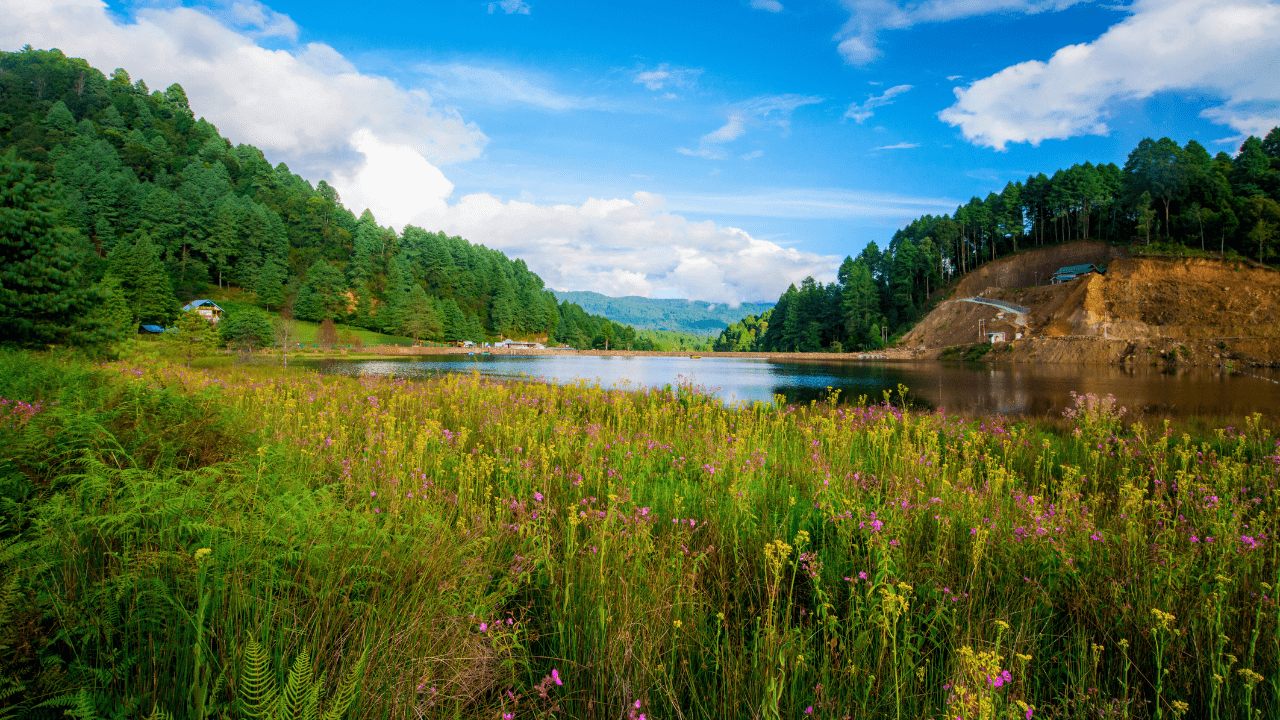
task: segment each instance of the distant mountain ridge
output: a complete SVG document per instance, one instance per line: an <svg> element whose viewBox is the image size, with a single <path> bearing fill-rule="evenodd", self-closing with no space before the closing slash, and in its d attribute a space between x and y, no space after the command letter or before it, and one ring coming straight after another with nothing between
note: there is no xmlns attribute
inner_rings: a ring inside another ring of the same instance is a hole
<svg viewBox="0 0 1280 720"><path fill-rule="evenodd" d="M723 303L711 303L706 301L678 299L653 299L636 296L612 297L589 291L552 291L559 300L577 304L589 313L602 315L616 322L628 324L637 328L678 331L701 335L714 335L733 323L751 315L757 315L772 308L774 303L743 303L735 308Z"/></svg>

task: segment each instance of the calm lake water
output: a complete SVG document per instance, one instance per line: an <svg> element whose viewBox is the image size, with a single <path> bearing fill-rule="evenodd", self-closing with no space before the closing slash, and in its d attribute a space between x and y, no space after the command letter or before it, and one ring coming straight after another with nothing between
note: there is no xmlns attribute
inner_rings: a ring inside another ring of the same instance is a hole
<svg viewBox="0 0 1280 720"><path fill-rule="evenodd" d="M948 362L837 361L785 361L731 358L554 356L465 356L451 355L388 360L320 361L309 363L322 372L353 376L380 375L414 378L446 373L477 373L498 379L566 383L584 380L606 387L635 388L693 383L729 403L772 400L775 395L784 395L789 403L827 398L830 388L840 390L840 399L856 401L862 394L875 403L886 389L897 393L899 384L909 387L908 399L918 406L977 414L1038 415L1057 414L1071 402L1070 392L1112 395L1131 412L1176 416L1240 416L1256 412L1274 417L1280 410L1280 371L1248 369L1250 375L1203 368L1176 370L1045 364L1024 365Z"/></svg>

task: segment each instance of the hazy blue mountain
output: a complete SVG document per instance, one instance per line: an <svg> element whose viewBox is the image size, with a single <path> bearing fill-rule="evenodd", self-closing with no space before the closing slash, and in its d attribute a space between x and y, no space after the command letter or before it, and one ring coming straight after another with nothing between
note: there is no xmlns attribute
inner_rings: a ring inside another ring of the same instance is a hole
<svg viewBox="0 0 1280 720"><path fill-rule="evenodd" d="M772 308L774 303L743 303L736 307L702 301L678 299L653 299L636 296L612 297L593 292L583 291L564 292L553 291L559 300L577 304L589 313L602 315L616 322L629 324L639 329L653 329L685 332L701 335L713 335L749 315L757 315Z"/></svg>

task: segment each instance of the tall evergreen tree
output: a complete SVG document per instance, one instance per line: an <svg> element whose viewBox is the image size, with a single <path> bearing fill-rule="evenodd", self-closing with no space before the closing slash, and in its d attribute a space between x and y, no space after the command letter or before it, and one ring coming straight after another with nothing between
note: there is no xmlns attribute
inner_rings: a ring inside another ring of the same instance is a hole
<svg viewBox="0 0 1280 720"><path fill-rule="evenodd" d="M152 323L167 325L175 319L179 310L179 304L175 296L156 247L146 233L139 233L133 242L119 242L108 257L108 275L118 281L133 316L134 323Z"/></svg>
<svg viewBox="0 0 1280 720"><path fill-rule="evenodd" d="M83 255L77 248L78 234L60 224L61 210L54 201L58 190L50 182L37 180L32 164L16 160L12 150L0 158L0 341L22 345L36 345L48 343L90 343L105 340L101 327L87 326L80 318L101 297L87 288L78 262Z"/></svg>

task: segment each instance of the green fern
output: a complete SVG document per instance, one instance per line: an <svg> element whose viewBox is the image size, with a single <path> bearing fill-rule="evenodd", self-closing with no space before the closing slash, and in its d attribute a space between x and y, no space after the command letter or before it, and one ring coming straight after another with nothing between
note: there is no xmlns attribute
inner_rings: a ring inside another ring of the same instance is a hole
<svg viewBox="0 0 1280 720"><path fill-rule="evenodd" d="M302 720L307 701L312 689L312 674L310 653L304 648L294 662L289 674L288 682L285 688L280 716L280 720Z"/></svg>
<svg viewBox="0 0 1280 720"><path fill-rule="evenodd" d="M250 638L245 650L240 683L240 698L247 716L256 720L269 720L273 716L278 699L275 676L267 653L255 639Z"/></svg>
<svg viewBox="0 0 1280 720"><path fill-rule="evenodd" d="M157 705L153 709L152 713L145 720L174 720L171 713Z"/></svg>
<svg viewBox="0 0 1280 720"><path fill-rule="evenodd" d="M327 677L322 673L317 679L313 674L311 653L304 648L293 661L283 693L276 688L275 674L267 653L257 641L251 638L246 646L240 681L240 696L245 715L253 720L341 720L356 699L358 685L363 675L368 655L367 649L339 685L336 693L326 705L324 690Z"/></svg>
<svg viewBox="0 0 1280 720"><path fill-rule="evenodd" d="M63 707L68 708L63 712L66 716L83 720L98 720L97 712L93 701L93 697L88 690L81 689L75 693L67 693L48 700L36 706L36 708L55 707Z"/></svg>
<svg viewBox="0 0 1280 720"><path fill-rule="evenodd" d="M357 663L348 673L341 684L327 711L322 715L322 720L340 720L355 700L357 687L363 675L368 657L368 651L366 647Z"/></svg>

